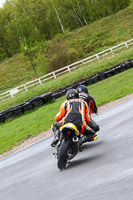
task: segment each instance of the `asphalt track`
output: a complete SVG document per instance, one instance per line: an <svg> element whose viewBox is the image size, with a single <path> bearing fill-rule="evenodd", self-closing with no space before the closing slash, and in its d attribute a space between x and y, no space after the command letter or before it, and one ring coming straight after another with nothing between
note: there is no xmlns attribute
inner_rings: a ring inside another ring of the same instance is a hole
<svg viewBox="0 0 133 200"><path fill-rule="evenodd" d="M98 140L84 145L83 152L79 152L77 156L73 159L67 169L60 171L57 167L57 161L52 154L54 153L53 149L50 145L52 137L46 139L19 152L0 161L0 200L81 200L133 200L133 99L132 99L101 113L97 116L94 117L95 121L100 125L101 129L98 133Z"/></svg>

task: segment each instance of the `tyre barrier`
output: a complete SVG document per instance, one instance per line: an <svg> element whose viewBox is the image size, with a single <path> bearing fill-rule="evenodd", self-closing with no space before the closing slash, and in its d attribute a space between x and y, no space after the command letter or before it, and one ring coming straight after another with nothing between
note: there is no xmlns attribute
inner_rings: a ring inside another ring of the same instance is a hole
<svg viewBox="0 0 133 200"><path fill-rule="evenodd" d="M34 107L42 106L43 105L43 101L41 97L39 96L32 98L26 101L26 103L28 103L32 105L34 109Z"/></svg>
<svg viewBox="0 0 133 200"><path fill-rule="evenodd" d="M75 89L77 88L78 85L79 87L79 82L76 83L71 86L71 87Z"/></svg>
<svg viewBox="0 0 133 200"><path fill-rule="evenodd" d="M52 94L53 93L49 92L47 93L46 93L40 96L32 98L27 100L23 103L13 107L0 113L0 123L3 122L5 122L5 120L16 117L16 116L20 116L20 115L24 114L24 112L33 110L36 107L41 106L46 103L50 101L51 99L52 101Z"/></svg>
<svg viewBox="0 0 133 200"><path fill-rule="evenodd" d="M102 80L106 79L105 73L104 72L100 72L99 75L99 80L102 81Z"/></svg>
<svg viewBox="0 0 133 200"><path fill-rule="evenodd" d="M77 81L77 86L80 85L86 85L86 80L84 80L78 83Z"/></svg>
<svg viewBox="0 0 133 200"><path fill-rule="evenodd" d="M59 98L64 95L65 95L66 91L66 89L61 89L59 90L58 90L54 93L52 94L52 98L55 99Z"/></svg>
<svg viewBox="0 0 133 200"><path fill-rule="evenodd" d="M9 109L4 111L0 113L2 115L0 116L4 118L3 119L4 121L10 118L13 118L14 116L12 110L12 108Z"/></svg>
<svg viewBox="0 0 133 200"><path fill-rule="evenodd" d="M86 78L85 81L86 86L89 85L91 85L93 83L92 78L88 77L90 78Z"/></svg>
<svg viewBox="0 0 133 200"><path fill-rule="evenodd" d="M12 110L14 116L19 116L23 114L24 112L21 105L20 105L13 107Z"/></svg>
<svg viewBox="0 0 133 200"><path fill-rule="evenodd" d="M58 99L60 96L61 95L57 92L56 92L52 94L52 98L54 99Z"/></svg>
<svg viewBox="0 0 133 200"><path fill-rule="evenodd" d="M97 83L100 79L99 78L99 74L95 74L97 75L92 76L92 82L93 84Z"/></svg>
<svg viewBox="0 0 133 200"><path fill-rule="evenodd" d="M48 102L52 99L52 93L50 92L43 94L40 96L43 101L44 104Z"/></svg>
<svg viewBox="0 0 133 200"><path fill-rule="evenodd" d="M22 108L24 112L27 111L33 110L34 106L29 102L25 102L22 106Z"/></svg>
<svg viewBox="0 0 133 200"><path fill-rule="evenodd" d="M0 113L0 123L5 122L5 120L4 116Z"/></svg>
<svg viewBox="0 0 133 200"><path fill-rule="evenodd" d="M79 82L77 82L71 85L68 85L62 89L59 89L53 93L49 92L33 98L27 100L23 103L15 106L11 108L0 113L0 123L1 123L10 118L14 118L15 116L19 116L23 114L26 111L30 111L34 109L36 107L41 106L52 100L59 98L64 95L66 94L67 90L72 89L72 88L76 89L78 85L86 85L86 86L97 83L98 82L117 74L129 69L133 67L133 59L131 59L109 69L98 73L91 76L83 79Z"/></svg>

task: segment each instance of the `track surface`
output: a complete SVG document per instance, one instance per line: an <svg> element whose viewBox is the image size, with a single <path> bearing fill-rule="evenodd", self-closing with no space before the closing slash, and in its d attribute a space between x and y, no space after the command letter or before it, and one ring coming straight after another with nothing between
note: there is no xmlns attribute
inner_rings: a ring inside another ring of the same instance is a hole
<svg viewBox="0 0 133 200"><path fill-rule="evenodd" d="M72 160L68 168L62 171L58 170L57 165L57 161L52 154L54 151L50 145L52 137L47 138L40 142L0 161L0 200L74 200L116 200L133 200L133 99L132 99L101 113L93 118L96 122L100 125L101 129L98 133L98 140L84 145L83 152L79 152L77 156Z"/></svg>

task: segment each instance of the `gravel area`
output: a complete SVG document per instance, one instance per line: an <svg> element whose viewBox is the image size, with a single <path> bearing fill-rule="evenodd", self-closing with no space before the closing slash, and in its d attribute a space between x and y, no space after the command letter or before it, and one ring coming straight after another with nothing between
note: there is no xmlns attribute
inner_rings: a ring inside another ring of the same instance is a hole
<svg viewBox="0 0 133 200"><path fill-rule="evenodd" d="M0 159L2 159L8 156L9 155L10 155L29 146L46 138L52 135L53 134L50 128L49 130L48 130L44 132L43 132L37 136L35 137L30 137L22 142L19 146L15 146L12 150L6 152L0 155ZM124 97L109 103L99 107L98 109L99 113L108 109L125 101L131 99L133 99L133 93L131 94L130 94Z"/></svg>

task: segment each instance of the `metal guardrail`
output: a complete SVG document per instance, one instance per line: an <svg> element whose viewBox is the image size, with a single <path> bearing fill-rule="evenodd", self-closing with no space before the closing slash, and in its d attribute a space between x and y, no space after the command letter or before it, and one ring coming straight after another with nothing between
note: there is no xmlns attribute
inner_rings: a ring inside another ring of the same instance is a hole
<svg viewBox="0 0 133 200"><path fill-rule="evenodd" d="M113 54L117 51L123 48L127 48L131 45L133 44L133 39L131 39L127 41L110 48L100 52L96 54L85 58L79 61L73 63L57 70L47 74L39 78L28 82L22 85L15 87L17 88L12 89L0 94L0 101L4 101L7 100L12 97L18 93L25 90L26 91L31 87L33 87L39 84L43 84L43 82L53 78L57 79L57 76L61 75L67 72L71 72L74 69L84 64L86 64L94 61L95 60L99 60L100 58L105 56L111 53L112 54Z"/></svg>

